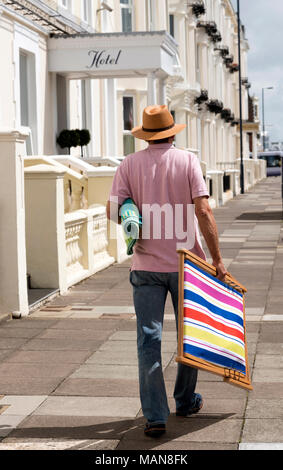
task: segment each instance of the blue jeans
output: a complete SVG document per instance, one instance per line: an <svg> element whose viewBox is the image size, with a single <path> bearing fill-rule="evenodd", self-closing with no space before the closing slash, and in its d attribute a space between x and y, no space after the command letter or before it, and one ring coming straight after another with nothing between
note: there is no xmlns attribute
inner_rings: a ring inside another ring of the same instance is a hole
<svg viewBox="0 0 283 470"><path fill-rule="evenodd" d="M177 332L178 330L178 272L163 273L144 271L130 271L130 281L133 287L133 296L137 322L137 339L139 374L140 396L143 413L149 423L166 423L170 412L168 404L162 368L161 349L161 343L165 303L168 291L170 291L175 314ZM178 363L174 394L176 405L176 410L186 413L194 403L194 392L197 380L197 369Z"/></svg>

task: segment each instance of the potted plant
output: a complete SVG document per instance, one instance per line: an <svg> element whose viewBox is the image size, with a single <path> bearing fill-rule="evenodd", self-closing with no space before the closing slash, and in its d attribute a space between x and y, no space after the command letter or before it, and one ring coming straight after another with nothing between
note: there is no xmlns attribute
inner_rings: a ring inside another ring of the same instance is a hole
<svg viewBox="0 0 283 470"><path fill-rule="evenodd" d="M79 135L79 144L81 148L81 156L83 159L83 147L87 145L90 141L91 139L90 132L86 129L80 129L82 130L77 130L77 131Z"/></svg>
<svg viewBox="0 0 283 470"><path fill-rule="evenodd" d="M239 124L239 120L235 119L231 122L231 126L233 126L233 127Z"/></svg>
<svg viewBox="0 0 283 470"><path fill-rule="evenodd" d="M233 57L232 55L228 55L224 57L224 62L226 66L227 67L229 68L233 62Z"/></svg>
<svg viewBox="0 0 283 470"><path fill-rule="evenodd" d="M220 42L222 41L222 37L220 33L218 32L216 33L212 35L211 34L211 38L212 42L217 43L215 42Z"/></svg>
<svg viewBox="0 0 283 470"><path fill-rule="evenodd" d="M69 153L70 155L70 151L71 147L77 147L79 144L79 134L76 132L78 131L65 129L60 132L60 133L56 141L58 145L62 148L68 148Z"/></svg>
<svg viewBox="0 0 283 470"><path fill-rule="evenodd" d="M221 58L224 58L229 55L229 48L226 46L221 46L223 47L219 48L221 56L223 57Z"/></svg>
<svg viewBox="0 0 283 470"><path fill-rule="evenodd" d="M229 121L231 117L231 110L227 108L224 108L221 112L221 118L227 122L229 122Z"/></svg>
<svg viewBox="0 0 283 470"><path fill-rule="evenodd" d="M197 17L197 18L202 15L205 14L206 10L203 2L195 2L191 4L192 10L193 15Z"/></svg>
<svg viewBox="0 0 283 470"><path fill-rule="evenodd" d="M195 103L199 105L208 100L208 91L206 90L201 90L201 92L199 96L195 98Z"/></svg>
<svg viewBox="0 0 283 470"><path fill-rule="evenodd" d="M207 107L210 112L217 114L221 113L221 112L223 108L223 103L221 101L214 99L216 100L209 100L206 104Z"/></svg>
<svg viewBox="0 0 283 470"><path fill-rule="evenodd" d="M207 21L206 30L207 34L211 37L212 36L215 34L219 33L218 32L216 23L213 21L209 21L208 23Z"/></svg>
<svg viewBox="0 0 283 470"><path fill-rule="evenodd" d="M230 69L230 73L233 73L239 71L239 65L236 63L232 63L229 68Z"/></svg>

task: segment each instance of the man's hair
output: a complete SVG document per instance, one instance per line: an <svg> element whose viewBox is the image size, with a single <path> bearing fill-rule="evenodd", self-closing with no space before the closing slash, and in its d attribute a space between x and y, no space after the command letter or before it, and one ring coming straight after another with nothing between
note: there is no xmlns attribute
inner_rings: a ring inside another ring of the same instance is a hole
<svg viewBox="0 0 283 470"><path fill-rule="evenodd" d="M152 140L151 142L152 144L167 143L170 141L168 140L172 137L170 137L166 138L157 140Z"/></svg>

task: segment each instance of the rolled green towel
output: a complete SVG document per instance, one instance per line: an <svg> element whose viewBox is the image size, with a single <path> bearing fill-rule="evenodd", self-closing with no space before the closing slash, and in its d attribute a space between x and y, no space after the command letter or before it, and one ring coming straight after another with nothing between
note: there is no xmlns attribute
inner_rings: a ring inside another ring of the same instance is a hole
<svg viewBox="0 0 283 470"><path fill-rule="evenodd" d="M123 230L124 235L127 246L127 254L129 255L133 254L133 247L138 239L139 237L139 230L142 223L142 218L137 207L132 199L128 197L123 203L120 210L121 219L121 223Z"/></svg>

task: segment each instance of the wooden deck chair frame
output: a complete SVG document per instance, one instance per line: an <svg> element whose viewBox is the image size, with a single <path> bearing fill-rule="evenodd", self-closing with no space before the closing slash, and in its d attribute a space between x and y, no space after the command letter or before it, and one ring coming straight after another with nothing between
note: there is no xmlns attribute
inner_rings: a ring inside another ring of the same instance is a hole
<svg viewBox="0 0 283 470"><path fill-rule="evenodd" d="M239 291L243 296L243 319L244 325L245 347L246 375L233 369L222 367L193 356L183 351L183 335L184 313L184 264L185 260L188 260L206 272L216 277L216 268L212 265L185 249L177 250L179 257L179 294L178 317L178 354L176 358L177 362L222 376L224 381L233 385L249 390L253 389L251 384L248 361L248 357L246 337L245 302L244 296L247 291L247 289L242 285L229 273L225 276L225 283L229 286Z"/></svg>

